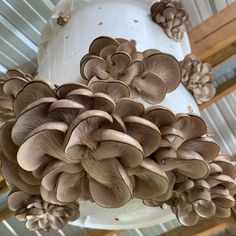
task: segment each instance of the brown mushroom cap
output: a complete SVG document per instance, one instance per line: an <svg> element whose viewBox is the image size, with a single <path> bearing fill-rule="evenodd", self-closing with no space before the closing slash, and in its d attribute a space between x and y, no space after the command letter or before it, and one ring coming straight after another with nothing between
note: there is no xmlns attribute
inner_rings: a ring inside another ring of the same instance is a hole
<svg viewBox="0 0 236 236"><path fill-rule="evenodd" d="M92 138L94 141L99 143L98 147L92 152L92 156L97 160L101 160L113 158L119 158L120 162L124 165L132 168L137 166L142 162L143 158L143 150L141 146L135 139L128 135L115 130L107 129L101 129L94 131L92 134Z"/></svg>
<svg viewBox="0 0 236 236"><path fill-rule="evenodd" d="M59 159L63 159L65 155L61 147L63 143L64 137L64 133L67 131L68 127L65 123L59 122L50 122L39 126L27 135L23 142L18 151L17 158L18 164L24 169L30 171L37 170L35 169L39 168L44 159L46 154L53 156ZM27 157L31 156L31 158Z"/></svg>
<svg viewBox="0 0 236 236"><path fill-rule="evenodd" d="M151 122L145 119L139 117L133 116L129 116L124 119L128 134L138 141L142 146L144 152L144 156L146 157L150 155L154 152L156 151L160 144L161 138L161 134L159 130L156 125L155 125ZM151 136L151 139L147 138Z"/></svg>
<svg viewBox="0 0 236 236"><path fill-rule="evenodd" d="M167 92L169 93L176 89L178 86L181 80L181 70L180 66L178 62L173 56L163 53L157 53L149 56L144 59L144 63L146 70L153 74L157 76L166 84L167 88Z"/></svg>
<svg viewBox="0 0 236 236"><path fill-rule="evenodd" d="M139 166L134 169L130 169L129 168L128 173L130 176L134 176L135 180L134 196L137 198L145 200L152 199L163 195L167 193L169 186L168 178L164 171L163 171L159 165L150 159L144 159L140 166Z"/></svg>
<svg viewBox="0 0 236 236"><path fill-rule="evenodd" d="M26 84L22 91L19 92L16 97L13 103L13 106L15 114L18 115L25 107L31 103L40 99L40 98L51 97L55 98L56 96L53 89L55 88L50 84L45 81L36 80ZM24 98L28 97L27 98L27 99Z"/></svg>

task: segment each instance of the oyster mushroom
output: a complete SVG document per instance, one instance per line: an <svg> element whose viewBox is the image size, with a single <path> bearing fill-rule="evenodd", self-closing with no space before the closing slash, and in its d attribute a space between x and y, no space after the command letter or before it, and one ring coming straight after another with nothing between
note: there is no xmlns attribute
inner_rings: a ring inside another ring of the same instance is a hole
<svg viewBox="0 0 236 236"><path fill-rule="evenodd" d="M207 63L202 63L196 56L192 54L188 54L180 64L181 64L182 68L182 81L187 89L192 93L195 99L198 104L201 104L208 101L214 97L216 92L216 90L213 84L214 79L211 66Z"/></svg>
<svg viewBox="0 0 236 236"><path fill-rule="evenodd" d="M19 190L15 189L8 195L8 203L10 210L14 211L17 219L21 221L25 222L26 228L32 231L36 230L41 229L48 231L52 229L60 230L68 221L73 221L79 218L79 203L77 201L64 205L58 205L46 202L38 195L31 195Z"/></svg>
<svg viewBox="0 0 236 236"><path fill-rule="evenodd" d="M123 82L131 89L131 96L135 97L139 95L143 97L143 99L150 103L160 103L164 98L167 92L171 92L179 86L181 75L181 70L179 65L175 58L170 55L160 52L154 49L147 50L142 53L137 51L135 47L135 43L132 39L131 41L114 39L106 37L99 37L91 43L89 53L81 61L81 73L82 77L88 80L94 79L95 77L100 80L118 80Z"/></svg>
<svg viewBox="0 0 236 236"><path fill-rule="evenodd" d="M186 32L186 23L188 23L189 17L182 5L179 1L171 0L161 0L161 1L154 3L151 7L150 12L151 10L151 15L154 21L160 25L164 30L168 37L175 40L175 41L179 41L183 40L184 32Z"/></svg>
<svg viewBox="0 0 236 236"><path fill-rule="evenodd" d="M6 72L5 78L1 78L0 81L0 120L5 122L12 118L16 117L15 116L13 109L12 103L14 98L23 88L27 82L33 79L31 76L17 69L11 69Z"/></svg>

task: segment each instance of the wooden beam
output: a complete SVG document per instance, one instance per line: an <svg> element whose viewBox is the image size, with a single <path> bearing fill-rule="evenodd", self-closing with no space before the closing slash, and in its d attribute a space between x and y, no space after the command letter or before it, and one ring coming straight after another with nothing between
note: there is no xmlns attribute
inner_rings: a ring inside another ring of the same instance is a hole
<svg viewBox="0 0 236 236"><path fill-rule="evenodd" d="M190 236L188 235L207 236L212 235L219 231L220 231L234 224L236 224L236 222L233 216L229 217L231 218L223 219L212 219L200 221L197 225L191 227L187 227L181 226L173 230L166 233L162 234L162 236Z"/></svg>
<svg viewBox="0 0 236 236"><path fill-rule="evenodd" d="M189 32L189 36L192 52L199 57L202 61L210 63L214 66L222 62L228 58L236 53L236 13L235 15L236 9L236 2L235 2L218 13L205 21L198 26L194 28Z"/></svg>
<svg viewBox="0 0 236 236"><path fill-rule="evenodd" d="M95 231L91 231L88 235L89 236L113 236L117 235L118 231L101 230L93 230Z"/></svg>
<svg viewBox="0 0 236 236"><path fill-rule="evenodd" d="M8 209L5 210L0 213L0 222L7 219L15 214L13 213L15 212L13 212Z"/></svg>
<svg viewBox="0 0 236 236"><path fill-rule="evenodd" d="M215 103L226 96L235 91L236 91L236 78L235 78L231 80L222 87L220 87L217 91L216 96L211 99L211 100L207 102L202 104L199 106L200 110L204 110L205 109L214 103Z"/></svg>

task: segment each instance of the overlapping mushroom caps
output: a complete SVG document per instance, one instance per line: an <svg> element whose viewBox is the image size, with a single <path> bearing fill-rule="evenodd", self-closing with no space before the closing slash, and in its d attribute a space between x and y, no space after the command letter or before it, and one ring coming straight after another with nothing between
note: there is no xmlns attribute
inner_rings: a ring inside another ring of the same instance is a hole
<svg viewBox="0 0 236 236"><path fill-rule="evenodd" d="M23 87L28 81L32 80L32 76L21 71L17 69L11 69L6 72L6 76L0 79L0 121L6 122L8 120L15 117L13 110L12 105L13 100L16 95Z"/></svg>
<svg viewBox="0 0 236 236"><path fill-rule="evenodd" d="M212 72L212 68L210 64L206 63L202 63L196 56L192 54L188 54L180 64L181 64L182 70L182 81L187 89L192 93L195 99L198 104L201 104L208 101L215 96L216 90L213 83L214 79Z"/></svg>
<svg viewBox="0 0 236 236"><path fill-rule="evenodd" d="M11 98L13 119L7 121L0 130L0 138L2 173L7 182L16 189L9 197L9 206L17 212L18 218L27 222L27 227L31 229L44 228L60 228L69 220L78 218L78 200L91 200L104 207L113 208L122 206L134 198L142 199L148 206L159 206L166 202L171 205L180 222L185 225L195 224L200 218L206 218L213 215L223 217L228 216L230 208L234 202L231 197L235 189L235 164L227 156L218 156L219 148L212 138L206 136L207 129L203 120L195 114L174 114L166 108L156 105L146 107L130 96L139 95L151 103L160 101L164 98L161 91L171 91L178 86L180 70L176 60L155 50L149 50L142 53L136 51L133 41L100 37L91 44L89 54L82 59L81 66L82 76L88 80L88 85L72 83L55 86L45 81L37 80L29 81L28 77L21 79L14 75L14 79L7 79L3 86L3 92ZM191 219L186 218L186 214L190 215ZM26 205L22 205L23 200Z"/></svg>
<svg viewBox="0 0 236 236"><path fill-rule="evenodd" d="M63 228L65 224L69 221L73 221L79 218L79 203L76 201L69 203L66 205L58 205L46 202L42 199L40 195L31 195L24 192L20 190L15 189L8 195L8 205L10 209L15 212L16 217L19 221L23 221L28 229L32 231L36 230L41 229L48 231L52 229L57 230Z"/></svg>
<svg viewBox="0 0 236 236"><path fill-rule="evenodd" d="M159 107L148 109L144 117L158 125L162 134L162 140L159 149L150 157L167 173L169 180L169 189L167 193L159 197L144 201L145 204L151 206L159 206L165 203L169 204L176 215L181 224L190 226L196 224L200 218L208 218L213 216L218 217L227 217L230 213L230 208L235 204L232 196L236 185L235 179L236 175L235 163L229 157L222 155L218 156L219 152L219 148L213 139L206 136L207 129L205 124L201 118L193 114L177 114L175 117L169 110Z"/></svg>
<svg viewBox="0 0 236 236"><path fill-rule="evenodd" d="M130 90L123 82L113 80L105 81L92 79L88 86L76 83L62 85L56 89L51 85L43 81L36 80L28 83L17 95L13 103L14 112L17 116L15 121L8 122L1 129L0 136L2 149L5 156L3 160L3 174L8 182L27 193L32 194L40 193L45 201L56 204L65 204L80 198L91 200L104 207L120 207L129 201L134 196L143 199L151 197L157 197L168 190L168 180L165 173L158 164L143 159L157 150L160 144L161 136L159 129L155 124L143 118L144 109L143 105L129 98ZM147 195L154 186L151 196ZM150 135L154 141L149 141Z"/></svg>
<svg viewBox="0 0 236 236"><path fill-rule="evenodd" d="M161 1L154 3L150 9L153 20L163 27L164 30L168 37L175 40L176 41L181 41L184 35L184 32L186 32L186 23L188 22L189 18L188 14L187 13L180 2L177 0L161 0Z"/></svg>
<svg viewBox="0 0 236 236"><path fill-rule="evenodd" d="M155 49L147 50L143 52L138 52L136 49L134 40L114 39L107 37L99 37L93 41L89 48L89 52L81 61L81 74L84 79L89 80L93 79L95 77L101 80L118 80L123 82L128 85L131 91L131 97L136 97L141 96L146 101L150 103L160 103L165 97L166 93L169 93L176 89L180 82L181 78L181 72L180 67L175 58L168 54L162 53Z"/></svg>

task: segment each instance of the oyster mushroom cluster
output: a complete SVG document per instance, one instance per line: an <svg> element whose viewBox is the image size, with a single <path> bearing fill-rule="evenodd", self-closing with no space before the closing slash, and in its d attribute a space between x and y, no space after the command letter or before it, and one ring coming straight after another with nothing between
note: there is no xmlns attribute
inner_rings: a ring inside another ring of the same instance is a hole
<svg viewBox="0 0 236 236"><path fill-rule="evenodd" d="M58 205L46 202L42 199L40 195L31 195L24 192L20 190L15 189L8 195L8 203L9 209L16 212L16 217L19 221L23 221L28 229L32 231L36 230L41 229L48 231L52 229L56 230L60 229L69 221L73 221L79 218L79 203L75 201L66 205Z"/></svg>
<svg viewBox="0 0 236 236"><path fill-rule="evenodd" d="M215 87L213 83L214 79L212 72L212 68L210 64L201 62L196 56L192 54L188 54L180 64L181 64L182 70L182 81L187 89L192 93L195 99L198 104L201 104L208 101L214 97L216 92L216 91Z"/></svg>
<svg viewBox="0 0 236 236"><path fill-rule="evenodd" d="M176 41L180 41L183 39L184 33L185 31L186 33L186 23L188 22L189 18L188 14L187 13L180 2L177 0L162 0L153 4L150 10L151 12L152 19L161 26L164 30L168 37Z"/></svg>
<svg viewBox="0 0 236 236"><path fill-rule="evenodd" d="M12 102L14 98L18 91L22 89L25 84L33 79L31 75L25 73L17 69L11 69L6 72L6 76L2 78L0 78L0 121L5 122L15 116L13 110L12 106ZM14 89L14 93L10 93L9 90L13 85Z"/></svg>
<svg viewBox="0 0 236 236"><path fill-rule="evenodd" d="M147 102L156 104L162 102L166 94L171 92L177 88L181 80L181 70L179 64L173 56L163 53L155 49L150 49L143 52L138 52L136 49L134 40L129 41L124 39L115 39L107 37L99 37L92 42L89 49L89 53L81 60L81 76L88 81L95 77L101 80L116 80L121 81L128 85L131 91L131 97L134 98L140 96Z"/></svg>
<svg viewBox="0 0 236 236"><path fill-rule="evenodd" d="M144 100L133 100L132 95L139 93L146 101L155 102L158 83L149 83L150 76L156 81L162 81L169 90L174 89L178 84L175 79L180 71L178 63L171 57L152 50L141 53L134 51L134 41L116 40L104 37L100 37L91 44L90 53L81 60L82 76L88 80L87 85L76 83L71 83L55 86L46 81L40 80L27 81L24 85L20 87L19 78L11 79L12 86L8 86L3 92L7 95L12 96L12 107L14 118L7 121L0 130L0 140L2 168L2 173L6 181L16 189L9 197L9 204L20 220L26 221L26 226L31 229L44 228L61 228L69 220L79 217L77 201L85 200L94 202L102 207L113 208L121 207L134 198L140 199L149 206L158 206L168 202L182 224L189 225L196 223L196 220L189 223L181 218L187 211L179 213L179 202L189 204L185 197L185 192L194 191L203 185L211 194L211 200L209 204L217 206L222 212L227 211L231 205L224 202L231 198L231 194L234 189L235 173L234 162L224 157L217 157L219 153L219 148L215 141L206 135L207 129L203 120L195 114L175 114L167 108L156 105L143 106ZM205 198L191 200L192 213L194 205L198 204L200 208ZM14 207L14 199L19 197L25 201L24 205L18 201ZM168 72L168 67L165 62L165 58L171 67L172 72ZM186 185L189 180L192 184L186 188L178 186ZM217 172L212 171L213 166L218 166ZM169 81L170 77L174 80L175 86ZM225 186L225 191L220 190L221 186ZM145 82L150 85L151 95L148 87ZM10 83L6 80L3 87ZM136 70L140 65L143 70ZM62 210L68 207L73 210ZM175 76L171 75L175 70Z"/></svg>

